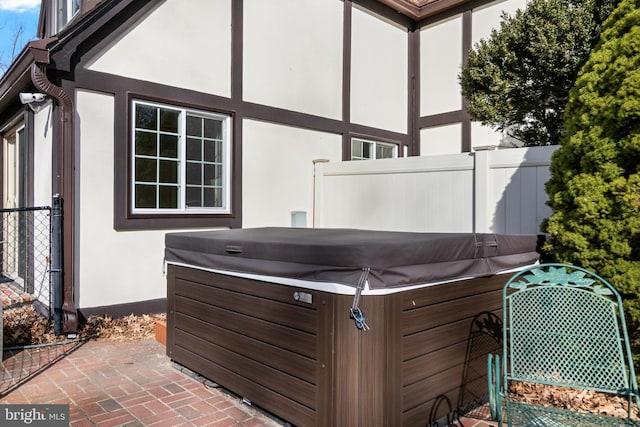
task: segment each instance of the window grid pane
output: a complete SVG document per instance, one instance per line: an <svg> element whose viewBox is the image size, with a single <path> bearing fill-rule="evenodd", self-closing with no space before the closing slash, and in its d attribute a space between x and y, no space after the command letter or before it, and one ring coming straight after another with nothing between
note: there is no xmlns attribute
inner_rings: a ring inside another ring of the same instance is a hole
<svg viewBox="0 0 640 427"><path fill-rule="evenodd" d="M175 209L179 207L178 193L179 169L180 111L149 105L135 104L134 135L134 208L164 208Z"/></svg>
<svg viewBox="0 0 640 427"><path fill-rule="evenodd" d="M372 159L393 158L397 157L397 145L393 144L361 139L359 138L352 138L351 145L352 151L351 160L367 160Z"/></svg>
<svg viewBox="0 0 640 427"><path fill-rule="evenodd" d="M376 146L376 157L377 159L388 158L392 158L396 157L394 153L395 153L395 146L394 146L383 144L378 143Z"/></svg>
<svg viewBox="0 0 640 427"><path fill-rule="evenodd" d="M133 106L132 162L134 168L132 185L134 210L158 210L213 209L218 210L227 208L228 200L227 177L229 172L226 158L227 146L230 142L226 133L228 117L213 114L196 112L149 103L134 101Z"/></svg>
<svg viewBox="0 0 640 427"><path fill-rule="evenodd" d="M222 194L223 186L222 171L224 167L223 160L223 120L187 115L187 120L190 124L187 128L187 140L191 141L193 153L189 157L187 161L187 191L186 207L219 208L224 204L222 197L216 197L215 194ZM193 146L201 149L198 154Z"/></svg>

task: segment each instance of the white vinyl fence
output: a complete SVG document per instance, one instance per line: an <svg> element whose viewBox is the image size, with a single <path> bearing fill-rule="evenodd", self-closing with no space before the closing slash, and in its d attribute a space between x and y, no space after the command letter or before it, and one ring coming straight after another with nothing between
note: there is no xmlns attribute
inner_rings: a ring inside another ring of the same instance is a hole
<svg viewBox="0 0 640 427"><path fill-rule="evenodd" d="M549 177L550 156L558 146L481 151L460 154L332 163L317 163L315 172L314 227L349 228L426 232L481 232L519 234L537 234L542 220L552 213L545 203L548 199L544 186Z"/></svg>

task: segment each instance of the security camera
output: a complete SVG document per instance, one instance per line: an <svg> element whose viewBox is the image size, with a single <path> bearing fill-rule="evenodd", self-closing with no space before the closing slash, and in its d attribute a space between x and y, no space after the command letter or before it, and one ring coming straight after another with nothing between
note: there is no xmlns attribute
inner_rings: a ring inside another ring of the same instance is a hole
<svg viewBox="0 0 640 427"><path fill-rule="evenodd" d="M36 102L42 102L46 99L46 95L42 93L20 93L19 96L20 100L22 104L30 104Z"/></svg>

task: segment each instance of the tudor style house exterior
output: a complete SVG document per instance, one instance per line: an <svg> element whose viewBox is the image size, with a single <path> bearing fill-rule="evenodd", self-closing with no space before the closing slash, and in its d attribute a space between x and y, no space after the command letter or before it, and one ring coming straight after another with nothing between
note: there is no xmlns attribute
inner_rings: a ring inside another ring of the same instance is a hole
<svg viewBox="0 0 640 427"><path fill-rule="evenodd" d="M501 136L470 121L458 85L458 72L470 47L498 25L502 11L513 12L527 0L488 1L480 0L160 0L42 0L38 39L27 45L0 80L0 135L3 146L2 181L21 179L25 206L50 205L53 193L63 196L63 265L68 313L115 315L165 310L164 233L186 229L291 225L292 213L313 213L313 178L315 162L469 152L475 147L499 143ZM35 110L20 102L20 93L43 93L46 97ZM3 206L7 208L11 187L3 185ZM312 225L313 219L302 216L302 224Z"/></svg>

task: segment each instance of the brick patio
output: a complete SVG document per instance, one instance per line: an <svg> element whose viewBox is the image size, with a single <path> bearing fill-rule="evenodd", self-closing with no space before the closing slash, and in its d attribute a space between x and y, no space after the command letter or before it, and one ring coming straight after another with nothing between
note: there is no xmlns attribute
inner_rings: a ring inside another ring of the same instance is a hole
<svg viewBox="0 0 640 427"><path fill-rule="evenodd" d="M96 340L15 351L5 351L0 380L0 404L70 404L71 427L92 426L158 426L273 427L285 424L253 407L243 403L241 399L220 389L207 386L204 379L185 372L166 357L164 346L155 340L148 339L143 341L119 342ZM465 417L461 419L464 427L488 427L496 424Z"/></svg>
<svg viewBox="0 0 640 427"><path fill-rule="evenodd" d="M186 374L177 369L164 354L164 345L151 339L131 342L116 342L92 340L81 343L36 348L13 352L5 352L0 393L0 404L70 404L70 425L74 427L87 426L214 426L241 426L245 427L278 426L282 424L220 389L211 388L205 385L202 380Z"/></svg>

